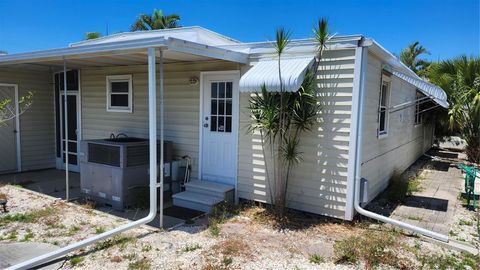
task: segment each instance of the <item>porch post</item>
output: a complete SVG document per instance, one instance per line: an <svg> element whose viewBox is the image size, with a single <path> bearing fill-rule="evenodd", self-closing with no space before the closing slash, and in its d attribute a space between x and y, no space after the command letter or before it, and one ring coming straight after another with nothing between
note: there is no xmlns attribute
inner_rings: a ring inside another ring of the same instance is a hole
<svg viewBox="0 0 480 270"><path fill-rule="evenodd" d="M65 174L66 185L65 190L66 188L66 201L69 201L69 153L68 132L68 120L67 99L67 74L66 61L64 56L63 58L63 64L64 94L64 131L65 145L64 149L65 153L65 168L66 176Z"/></svg>
<svg viewBox="0 0 480 270"><path fill-rule="evenodd" d="M160 149L160 205L159 214L160 228L164 227L163 226L163 204L164 196L163 192L164 182L164 90L163 67L163 51L161 48L160 51L159 76L160 92Z"/></svg>

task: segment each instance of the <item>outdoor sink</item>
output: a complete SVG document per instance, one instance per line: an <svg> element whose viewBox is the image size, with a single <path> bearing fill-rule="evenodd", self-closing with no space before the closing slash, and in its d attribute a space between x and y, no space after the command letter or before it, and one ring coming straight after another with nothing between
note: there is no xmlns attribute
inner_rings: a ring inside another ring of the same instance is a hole
<svg viewBox="0 0 480 270"><path fill-rule="evenodd" d="M112 142L122 142L126 143L131 142L140 142L147 141L147 139L131 137L123 137L119 138L110 138L104 139L105 141Z"/></svg>

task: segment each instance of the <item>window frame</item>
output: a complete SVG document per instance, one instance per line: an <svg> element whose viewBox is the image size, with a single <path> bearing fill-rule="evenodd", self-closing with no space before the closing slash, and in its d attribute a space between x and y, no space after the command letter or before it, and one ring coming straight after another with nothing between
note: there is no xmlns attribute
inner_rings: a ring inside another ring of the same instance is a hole
<svg viewBox="0 0 480 270"><path fill-rule="evenodd" d="M387 137L389 132L388 133L389 125L389 109L391 96L392 78L383 74L382 74L379 97L378 110L378 116L377 114L378 119L377 134L378 139L381 139ZM382 108L386 109L385 110L385 114L384 125L385 129L381 131L380 128L381 124L381 118ZM387 95L385 105L382 105L383 93L383 88L384 84L387 84Z"/></svg>
<svg viewBox="0 0 480 270"><path fill-rule="evenodd" d="M423 119L421 111L421 102L419 102L419 99L423 98L425 96L417 89L416 88L415 98L415 102L416 102L415 106L414 115L414 127L421 126L423 122Z"/></svg>
<svg viewBox="0 0 480 270"><path fill-rule="evenodd" d="M106 112L118 112L133 113L133 91L132 74L126 75L112 75L106 76ZM128 93L115 93L112 95L128 95L128 106L111 106L111 98L112 94L111 89L111 82L128 82Z"/></svg>

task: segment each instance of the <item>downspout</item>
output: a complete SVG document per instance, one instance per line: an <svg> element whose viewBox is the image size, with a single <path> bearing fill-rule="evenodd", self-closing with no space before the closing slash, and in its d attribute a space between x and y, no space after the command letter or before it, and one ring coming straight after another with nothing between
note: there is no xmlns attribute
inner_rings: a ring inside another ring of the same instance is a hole
<svg viewBox="0 0 480 270"><path fill-rule="evenodd" d="M360 50L360 59L361 63L360 78L360 82L354 90L354 99L359 103L353 106L357 108L356 115L356 123L354 133L355 131L355 152L354 175L354 209L360 214L376 220L396 226L425 236L445 242L449 242L449 237L432 231L403 222L378 214L367 210L361 207L360 203L361 183L361 170L363 127L364 100L366 72L367 66L368 49L360 42L359 46L356 50Z"/></svg>
<svg viewBox="0 0 480 270"><path fill-rule="evenodd" d="M151 222L155 217L157 213L157 130L156 91L155 52L156 48L148 48L148 71L149 111L149 164L150 210L148 215L141 219L124 225L96 236L71 244L67 246L12 266L6 269L12 270L15 269L29 269L48 262L59 257L67 254L77 249L79 249L121 233L141 225ZM160 164L163 164L163 151L160 156ZM163 174L160 174L160 183L163 183ZM164 91L162 85L160 85L160 91ZM161 122L163 122L163 113L161 116ZM161 98L164 93L160 93Z"/></svg>

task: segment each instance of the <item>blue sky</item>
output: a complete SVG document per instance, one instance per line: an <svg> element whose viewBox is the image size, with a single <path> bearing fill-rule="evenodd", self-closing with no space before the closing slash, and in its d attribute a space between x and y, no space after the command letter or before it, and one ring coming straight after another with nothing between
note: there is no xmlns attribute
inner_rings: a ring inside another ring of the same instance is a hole
<svg viewBox="0 0 480 270"><path fill-rule="evenodd" d="M374 38L390 51L397 54L404 46L418 39L432 54L426 58L434 60L449 58L463 54L480 56L480 0L448 0L436 1L430 0L366 1L323 1L305 0L285 1L279 0L258 1L248 0L226 1L208 1L204 0L190 1L145 1L141 0L105 1L99 0L39 1L25 1L0 0L0 49L13 53L62 47L71 42L81 40L86 31L98 31L105 34L108 25L109 33L128 31L131 24L140 13L149 13L155 8L163 9L165 13L177 13L182 17L181 26L199 25L245 42L267 40L273 39L275 29L282 26L292 31L295 38L311 37L313 24L320 17L327 17L332 31L341 35L362 34Z"/></svg>

